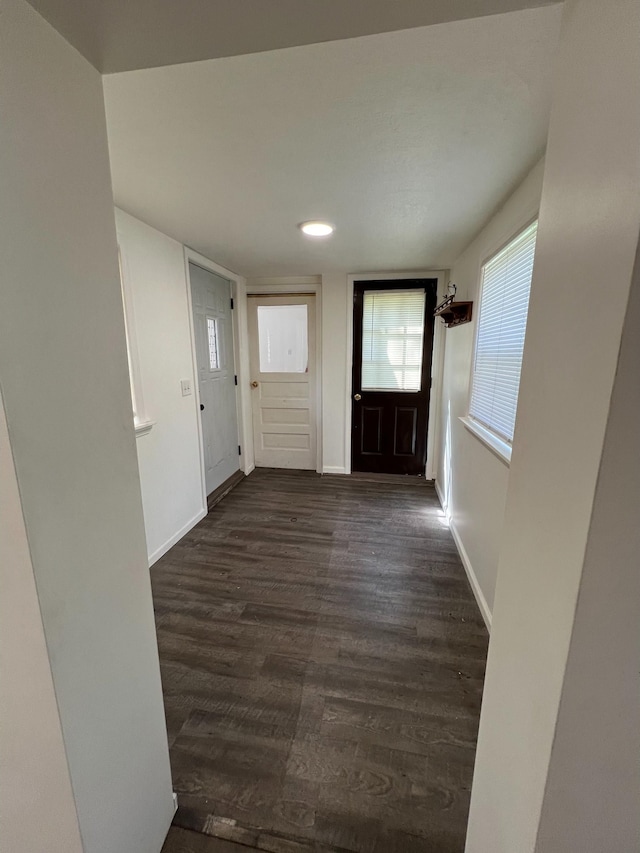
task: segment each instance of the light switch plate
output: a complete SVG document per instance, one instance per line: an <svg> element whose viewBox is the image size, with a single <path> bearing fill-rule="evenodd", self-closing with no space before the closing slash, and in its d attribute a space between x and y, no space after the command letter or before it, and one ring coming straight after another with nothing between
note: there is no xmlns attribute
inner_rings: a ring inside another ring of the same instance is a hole
<svg viewBox="0 0 640 853"><path fill-rule="evenodd" d="M184 379L180 382L181 386L182 396L187 396L191 395L192 391L191 384L191 379Z"/></svg>

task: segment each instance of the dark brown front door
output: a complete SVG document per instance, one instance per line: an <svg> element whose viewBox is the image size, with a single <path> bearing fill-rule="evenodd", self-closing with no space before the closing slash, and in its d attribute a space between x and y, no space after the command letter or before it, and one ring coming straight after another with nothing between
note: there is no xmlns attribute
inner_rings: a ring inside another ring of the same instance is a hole
<svg viewBox="0 0 640 853"><path fill-rule="evenodd" d="M437 279L414 279L398 281L357 282L354 287L353 367L352 384L352 470L362 472L421 475L425 472L434 317L433 313L437 300Z"/></svg>

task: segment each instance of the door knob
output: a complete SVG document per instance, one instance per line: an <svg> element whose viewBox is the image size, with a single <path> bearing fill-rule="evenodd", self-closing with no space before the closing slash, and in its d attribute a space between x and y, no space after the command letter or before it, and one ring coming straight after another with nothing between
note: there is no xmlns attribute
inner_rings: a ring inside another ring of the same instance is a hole
<svg viewBox="0 0 640 853"><path fill-rule="evenodd" d="M363 398L361 398L361 394L357 393L354 395L354 399L355 401L359 401Z"/></svg>
<svg viewBox="0 0 640 853"><path fill-rule="evenodd" d="M259 384L258 382L254 380L254 381L251 382L251 387L253 388L257 388Z"/></svg>

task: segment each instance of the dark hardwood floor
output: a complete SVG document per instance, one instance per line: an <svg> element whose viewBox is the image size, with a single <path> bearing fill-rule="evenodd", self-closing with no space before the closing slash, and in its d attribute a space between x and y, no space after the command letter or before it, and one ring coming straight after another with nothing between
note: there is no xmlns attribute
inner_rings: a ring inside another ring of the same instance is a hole
<svg viewBox="0 0 640 853"><path fill-rule="evenodd" d="M173 825L170 829L166 842L163 847L162 853L248 853L250 849L246 846L223 840L178 827Z"/></svg>
<svg viewBox="0 0 640 853"><path fill-rule="evenodd" d="M243 481L151 570L174 785L180 803L165 853L230 853L251 848L278 853L302 851L354 851L358 853L455 853L463 851L488 636L431 485L258 469Z"/></svg>

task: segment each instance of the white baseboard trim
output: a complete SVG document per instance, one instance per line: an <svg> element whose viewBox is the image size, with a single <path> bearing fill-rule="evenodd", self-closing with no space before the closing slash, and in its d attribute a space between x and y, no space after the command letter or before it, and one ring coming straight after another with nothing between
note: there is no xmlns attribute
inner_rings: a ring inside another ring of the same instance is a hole
<svg viewBox="0 0 640 853"><path fill-rule="evenodd" d="M251 464L246 466L245 466L243 470L245 474L245 476L248 476L256 467L254 463Z"/></svg>
<svg viewBox="0 0 640 853"><path fill-rule="evenodd" d="M435 490L442 508L446 516L447 514L447 509L443 495L441 491L439 483L436 478L434 484Z"/></svg>
<svg viewBox="0 0 640 853"><path fill-rule="evenodd" d="M475 598L488 631L491 632L492 614L481 588L474 570L459 533L453 520L448 514L440 487L436 480L435 489L440 503L449 521L450 530Z"/></svg>
<svg viewBox="0 0 640 853"><path fill-rule="evenodd" d="M178 797L176 792L172 792L173 804L173 815L174 813L174 816L178 809Z"/></svg>
<svg viewBox="0 0 640 853"><path fill-rule="evenodd" d="M468 555L461 539L454 522L450 519L450 529L470 584L488 631L491 632L492 615L473 568Z"/></svg>
<svg viewBox="0 0 640 853"><path fill-rule="evenodd" d="M201 520L207 515L208 510L203 508L186 524L172 536L161 546L149 556L149 568L156 562L175 544Z"/></svg>
<svg viewBox="0 0 640 853"><path fill-rule="evenodd" d="M323 466L321 474L343 474L341 475L348 474L344 466Z"/></svg>

